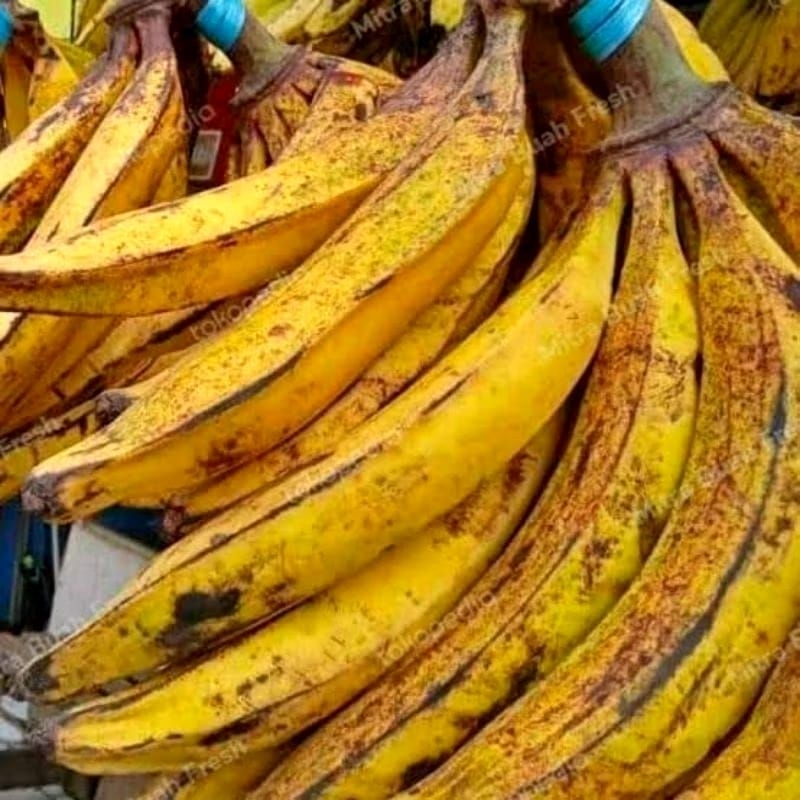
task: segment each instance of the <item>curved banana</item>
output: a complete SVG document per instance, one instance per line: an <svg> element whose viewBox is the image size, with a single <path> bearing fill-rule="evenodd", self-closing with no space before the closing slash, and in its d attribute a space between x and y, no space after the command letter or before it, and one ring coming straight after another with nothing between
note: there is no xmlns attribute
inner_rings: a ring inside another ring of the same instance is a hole
<svg viewBox="0 0 800 800"><path fill-rule="evenodd" d="M100 423L94 401L84 403L56 418L42 418L26 429L11 432L0 439L0 501L5 501L18 493L27 475L34 466L54 454L80 441L100 427Z"/></svg>
<svg viewBox="0 0 800 800"><path fill-rule="evenodd" d="M134 23L142 43L142 59L133 81L104 119L42 219L27 249L31 250L70 231L83 228L88 222L147 205L154 195L177 152L186 149L183 102L175 55L169 37L169 13L157 6L136 16ZM114 318L92 320L35 315L20 315L2 346L4 360L2 408L9 425L21 425L79 395L77 391L51 391L58 380L74 368L83 369L79 362L114 328Z"/></svg>
<svg viewBox="0 0 800 800"><path fill-rule="evenodd" d="M739 96L709 121L707 127L709 135L722 157L722 164L726 177L775 238L796 259L800 259L800 202L797 191L796 154L800 146L800 120L769 111L743 95Z"/></svg>
<svg viewBox="0 0 800 800"><path fill-rule="evenodd" d="M0 192L3 198L3 213L0 217L0 252L9 253L18 250L32 233L101 122L130 80L135 67L136 41L132 30L123 25L116 33L108 55L97 63L75 92L27 128L23 135L0 153Z"/></svg>
<svg viewBox="0 0 800 800"><path fill-rule="evenodd" d="M703 338L703 369L696 436L680 495L666 529L637 582L591 636L560 668L497 718L437 772L402 797L434 799L472 795L490 800L536 796L551 800L646 797L659 794L690 769L745 715L769 669L771 655L785 644L800 609L800 500L795 489L800 467L800 313L790 287L800 282L800 270L727 186L706 140L689 137L671 151L672 171L680 176L699 230L697 266Z"/></svg>
<svg viewBox="0 0 800 800"><path fill-rule="evenodd" d="M684 469L693 430L696 396L694 369L698 341L689 272L678 242L669 180L654 169L631 164L630 177L634 212L629 240L621 239L618 246L625 256L621 280L570 442L544 495L500 561L463 601L464 607L476 607L475 597L493 598L462 617L462 623L419 648L419 652L299 746L251 798L376 800L392 797L440 765L482 725L532 683L546 677L603 619L638 574L668 515ZM608 230L610 240L619 236L617 230Z"/></svg>
<svg viewBox="0 0 800 800"><path fill-rule="evenodd" d="M767 660L777 663L759 701L744 728L690 788L676 796L676 800L786 800L800 795L800 727L796 724L800 714L800 629L795 628L786 647Z"/></svg>
<svg viewBox="0 0 800 800"><path fill-rule="evenodd" d="M240 800L265 777L284 755L283 750L259 751L240 756L238 749L232 746L224 757L218 757L209 764L188 768L174 774L168 774L158 778L143 792L131 800Z"/></svg>
<svg viewBox="0 0 800 800"><path fill-rule="evenodd" d="M293 268L314 252L427 133L473 67L480 20L471 18L438 57L405 84L371 119L355 124L348 136L339 131L313 152L282 160L269 169L183 200L106 220L37 250L0 259L0 308L95 315L142 315L186 307L244 293ZM238 269L229 269L234 260Z"/></svg>
<svg viewBox="0 0 800 800"><path fill-rule="evenodd" d="M165 521L168 533L173 537L183 525L194 526L199 522L233 506L249 495L312 463L329 452L356 426L376 413L409 385L449 349L463 339L489 315L494 308L508 271L509 262L527 222L534 186L532 159L516 197L506 217L473 263L409 328L329 409L308 426L262 456L196 490L176 504L173 500Z"/></svg>
<svg viewBox="0 0 800 800"><path fill-rule="evenodd" d="M529 164L520 58L524 13L510 11L497 14L496 28L480 66L438 132L406 158L361 209L282 286L257 301L239 323L190 353L151 394L86 444L85 452L76 447L32 474L25 493L28 503L50 517L74 519L157 486L163 493L191 488L277 445L324 409L404 332L410 322L436 299L478 255L509 210Z"/></svg>
<svg viewBox="0 0 800 800"><path fill-rule="evenodd" d="M447 618L448 612L497 555L514 531L550 468L564 419L558 414L536 439L496 477L485 482L469 499L419 535L388 552L363 570L248 636L216 652L155 689L126 702L102 700L68 714L56 728L54 754L59 762L90 773L142 772L204 762L212 745L252 750L278 746L346 703L404 656L434 626L448 627L456 622Z"/></svg>
<svg viewBox="0 0 800 800"><path fill-rule="evenodd" d="M608 308L617 245L607 233L619 227L624 205L618 179L610 175L605 190L582 213L539 274L521 287L474 333L382 411L353 432L331 456L214 519L155 559L135 588L103 614L28 669L24 683L32 694L49 701L82 693L123 673L139 672L207 648L207 644L285 609L358 571L390 545L406 539L458 503L523 446L562 404L594 354Z"/></svg>

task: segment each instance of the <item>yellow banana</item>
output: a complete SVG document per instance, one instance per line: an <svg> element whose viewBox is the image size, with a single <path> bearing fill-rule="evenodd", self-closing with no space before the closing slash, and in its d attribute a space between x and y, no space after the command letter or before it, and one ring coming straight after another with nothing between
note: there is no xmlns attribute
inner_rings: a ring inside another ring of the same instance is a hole
<svg viewBox="0 0 800 800"><path fill-rule="evenodd" d="M499 474L449 514L412 539L382 556L364 570L246 637L222 649L151 691L123 703L102 700L68 714L58 726L54 743L56 760L89 773L152 771L206 761L210 745L256 749L281 745L315 722L338 709L405 655L432 625L454 625L445 615L485 570L513 533L548 470L558 442L562 419L558 414L537 438Z"/></svg>
<svg viewBox="0 0 800 800"><path fill-rule="evenodd" d="M583 211L539 275L520 287L483 325L387 407L353 432L330 457L263 491L206 524L154 560L132 591L82 630L28 668L24 683L35 696L50 700L83 693L121 674L139 672L207 648L208 643L263 620L358 571L388 547L413 535L463 499L525 444L562 404L595 352L608 307L617 244L607 234L619 226L624 206L618 181L610 175L607 190Z"/></svg>
<svg viewBox="0 0 800 800"><path fill-rule="evenodd" d="M250 789L254 788L271 770L274 765L279 762L283 755L281 750L261 751L239 756L239 750L232 745L226 753L199 767L188 768L180 772L155 779L147 789L131 800L242 800Z"/></svg>
<svg viewBox="0 0 800 800"><path fill-rule="evenodd" d="M0 219L0 252L9 253L23 245L37 225L97 128L131 77L136 53L135 37L128 27L120 27L108 55L91 70L75 92L26 129L25 133L0 154L0 191L3 197L3 213Z"/></svg>
<svg viewBox="0 0 800 800"><path fill-rule="evenodd" d="M739 95L707 123L708 134L723 158L721 164L727 178L774 237L796 260L800 258L800 204L797 200L796 153L800 147L800 124L794 118L769 111L743 95Z"/></svg>
<svg viewBox="0 0 800 800"><path fill-rule="evenodd" d="M25 430L12 432L0 439L0 501L9 499L17 494L26 476L32 468L43 460L65 448L81 440L99 428L94 401L84 403L56 418L42 418Z"/></svg>
<svg viewBox="0 0 800 800"><path fill-rule="evenodd" d="M243 498L309 464L330 452L347 433L388 403L449 349L468 335L493 310L508 271L508 264L527 222L534 186L533 163L529 161L527 173L507 216L475 261L410 327L330 408L310 425L261 457L200 488L173 506L167 517L168 533L174 536L181 524L191 525L233 506Z"/></svg>
<svg viewBox="0 0 800 800"><path fill-rule="evenodd" d="M0 59L0 79L2 83L2 97L5 127L8 138L12 142L18 138L29 125L30 119L28 98L32 75L31 67L20 50L12 43L3 53Z"/></svg>
<svg viewBox="0 0 800 800"><path fill-rule="evenodd" d="M69 42L47 36L44 51L35 64L28 97L30 121L36 120L71 93L76 90L81 80L89 71L94 59L91 55Z"/></svg>
<svg viewBox="0 0 800 800"><path fill-rule="evenodd" d="M23 282L37 296L16 302L7 282L9 262L0 257L1 306L69 313L140 315L185 307L243 293L294 267L317 248L429 130L448 99L459 90L473 65L480 20L473 17L454 36L450 46L382 106L380 113L365 122L355 123L349 136L340 131L312 153L282 160L271 169L180 201L108 220L52 245L13 256L14 270L26 273ZM234 260L238 269L229 269Z"/></svg>
<svg viewBox="0 0 800 800"><path fill-rule="evenodd" d="M638 574L667 517L680 482L693 431L696 394L694 368L698 340L689 276L674 227L671 185L662 175L632 166L634 215L629 241L619 241L625 256L621 281L569 445L545 493L501 559L461 602L472 613L460 613L461 624L426 642L396 670L299 746L252 797L291 800L314 797L327 800L378 800L392 796L430 773L496 712L534 682L547 676L599 623ZM478 597L491 597L492 603L476 603Z"/></svg>
<svg viewBox="0 0 800 800"><path fill-rule="evenodd" d="M800 728L797 723L800 712L800 629L795 629L785 647L767 661L778 661L759 701L744 728L690 788L676 796L676 800L785 800L800 796Z"/></svg>
<svg viewBox="0 0 800 800"><path fill-rule="evenodd" d="M43 218L28 247L29 251L69 231L80 229L90 221L146 205L155 193L176 152L186 147L183 125L183 104L176 61L169 38L169 18L166 10L157 8L152 11L140 12L134 22L143 45L142 61L131 84L105 118ZM13 334L3 343L4 373L13 377L0 397L6 418L15 426L59 406L79 393L50 391L60 377L68 373L114 326L114 318L91 320L34 315L19 315Z"/></svg>
<svg viewBox="0 0 800 800"><path fill-rule="evenodd" d="M472 263L508 211L529 163L520 59L522 12L499 12L495 32L479 68L438 132L405 159L360 210L282 286L256 302L241 322L189 354L152 393L86 445L85 455L76 448L32 475L26 494L30 503L50 517L76 518L156 486L162 491L189 489L269 449L303 426L328 405L404 332L410 322Z"/></svg>

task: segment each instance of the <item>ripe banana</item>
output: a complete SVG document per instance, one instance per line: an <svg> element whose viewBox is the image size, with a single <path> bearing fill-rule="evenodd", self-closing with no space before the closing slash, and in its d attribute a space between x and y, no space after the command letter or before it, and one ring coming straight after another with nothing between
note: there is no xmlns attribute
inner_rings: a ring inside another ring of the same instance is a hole
<svg viewBox="0 0 800 800"><path fill-rule="evenodd" d="M109 54L97 63L75 92L26 129L23 135L0 153L0 192L3 197L3 213L0 219L0 252L7 253L13 252L23 245L37 225L97 128L132 76L136 55L136 41L132 30L122 26L116 33Z"/></svg>
<svg viewBox="0 0 800 800"><path fill-rule="evenodd" d="M13 43L5 49L0 60L0 81L2 85L2 100L5 129L8 140L12 142L17 139L29 125L30 119L28 98L32 77L31 67L24 55Z"/></svg>
<svg viewBox="0 0 800 800"><path fill-rule="evenodd" d="M408 538L458 503L524 445L564 401L594 353L608 309L616 246L607 233L619 227L624 203L617 180L610 180L608 190L583 212L539 275L522 286L475 332L393 402L351 434L332 455L219 516L155 559L131 593L27 670L24 682L31 693L47 701L82 693L121 674L139 672L207 648L207 644L277 613L356 572L392 544Z"/></svg>
<svg viewBox="0 0 800 800"><path fill-rule="evenodd" d="M800 630L795 628L785 648L775 655L776 665L759 701L744 728L689 789L676 796L676 800L786 800L800 795L800 763L797 756L800 751L800 728L797 724L800 708Z"/></svg>
<svg viewBox="0 0 800 800"><path fill-rule="evenodd" d="M447 627L456 623L445 616L497 555L514 531L549 469L559 439L562 417L558 414L537 438L498 475L485 483L461 505L414 538L387 553L363 570L248 636L215 652L152 691L122 703L102 700L68 714L57 727L54 746L56 760L88 773L153 771L205 761L214 742L248 751L280 745L349 701L407 653L435 625Z"/></svg>
<svg viewBox="0 0 800 800"><path fill-rule="evenodd" d="M13 432L0 439L0 501L4 501L16 495L30 470L43 460L65 448L80 441L100 427L94 402L89 401L74 408L57 418L42 418L27 429Z"/></svg>
<svg viewBox="0 0 800 800"><path fill-rule="evenodd" d="M348 217L380 181L427 133L448 100L461 88L474 63L478 20L473 17L454 36L450 46L382 106L380 114L354 126L350 135L334 135L312 153L282 160L268 170L181 201L104 221L34 252L15 255L12 262L0 257L0 307L61 313L140 315L191 306L252 290L303 261ZM9 280L27 297L12 293Z"/></svg>
<svg viewBox="0 0 800 800"><path fill-rule="evenodd" d="M792 113L800 112L800 2L796 0L780 0L776 2L747 2L724 0L711 0L700 23L700 34L718 53L739 88L771 106Z"/></svg>
<svg viewBox="0 0 800 800"><path fill-rule="evenodd" d="M189 489L279 444L324 409L406 330L407 325L471 264L505 216L530 163L520 65L523 13L500 14L481 65L437 132L404 160L368 201L283 286L256 302L244 319L187 356L152 393L86 445L85 453L76 448L32 475L26 491L27 503L53 518L77 518L156 486L165 492Z"/></svg>
<svg viewBox="0 0 800 800"><path fill-rule="evenodd" d="M45 40L42 55L35 61L28 97L30 121L37 119L77 89L80 82L89 71L94 60L92 55L69 42L48 36Z"/></svg>
<svg viewBox="0 0 800 800"><path fill-rule="evenodd" d="M311 424L264 455L201 487L172 506L166 517L166 531L172 538L183 526L194 526L199 522L233 506L249 495L279 480L324 456L359 424L379 411L452 347L464 338L493 311L506 277L510 260L527 222L534 186L532 162L528 162L527 172L507 216L473 263L410 327L332 406Z"/></svg>
<svg viewBox="0 0 800 800"><path fill-rule="evenodd" d="M90 222L149 204L176 153L186 149L183 103L175 56L169 38L169 16L163 8L157 6L136 16L134 24L142 44L142 60L132 82L103 120L39 225L27 249L31 250ZM64 388L55 387L58 380L74 369L86 369L80 362L115 326L114 318L87 319L19 314L12 334L3 342L4 386L0 401L8 425L22 425L78 396L86 384L67 379Z"/></svg>
<svg viewBox="0 0 800 800"><path fill-rule="evenodd" d="M174 774L168 774L158 778L142 793L131 800L240 800L265 777L283 756L284 750L258 751L239 757L239 750L232 746L225 757L218 757L199 767L189 768Z"/></svg>
<svg viewBox="0 0 800 800"><path fill-rule="evenodd" d="M462 602L466 608L478 606L473 613L460 613L461 624L441 634L296 749L252 798L377 800L393 796L434 769L499 710L535 681L544 678L591 632L633 581L665 522L681 479L693 430L696 394L694 370L698 339L688 269L679 247L669 181L653 170L630 165L631 196L636 210L628 240L620 236L620 254L625 254L621 280L570 442L544 495L503 556ZM493 602L477 605L475 597L491 597Z"/></svg>

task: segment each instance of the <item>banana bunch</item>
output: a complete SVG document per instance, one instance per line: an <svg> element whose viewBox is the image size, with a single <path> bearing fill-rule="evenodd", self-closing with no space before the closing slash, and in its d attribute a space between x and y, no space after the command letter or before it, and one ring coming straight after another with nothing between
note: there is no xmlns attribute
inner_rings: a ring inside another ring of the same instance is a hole
<svg viewBox="0 0 800 800"><path fill-rule="evenodd" d="M681 58L661 12L653 5L627 43L597 67L608 91L638 82L648 88L613 111L614 131L599 149L579 215L614 191L623 193L627 223L605 232L618 238L622 271L605 336L611 338L619 319L644 321L657 297L671 302L666 330L692 339L691 309L697 308L698 360L684 344L683 357L663 361L676 386L659 394L660 412L694 381L689 373L681 381L675 367L693 363L699 380L696 413L681 451L651 444L635 489L619 491L641 540L628 553L617 537L624 517L589 500L573 502L581 483L575 480L553 512L549 502L565 479L573 446L580 480L591 480L592 464L604 450L612 429L593 437L576 425L567 453L521 534L532 525L527 549L507 552L513 581L493 567L479 587L507 609L500 619L487 611L403 666L303 743L254 794L258 797L541 798L570 800L667 796L747 714L780 651L789 646L798 616L800 560L796 482L800 460L797 413L800 396L800 310L794 290L799 278L798 128L790 119L763 109L729 85L701 81ZM632 296L626 293L626 275L649 266L660 282L684 273L683 299L672 289L651 291L643 278ZM642 346L649 371L661 360L658 349L639 334L615 362L615 376ZM710 796L735 796L741 775L722 760L722 782L710 784ZM659 484L668 488L668 513L659 515L657 502L634 506ZM605 490L615 492L618 457L596 474ZM589 413L595 372L602 364L602 345L579 413ZM782 773L765 765L761 783L766 793ZM669 487L655 477L669 464L680 464ZM624 414L628 444L634 443L637 415ZM548 511L570 520L567 529L553 528ZM606 395L606 405L622 406L619 392ZM472 738L454 752L469 721ZM612 526L592 542L598 524ZM640 409L647 393L638 392L634 407ZM667 436L664 419L655 429Z"/></svg>
<svg viewBox="0 0 800 800"><path fill-rule="evenodd" d="M19 680L29 699L61 706L48 743L55 761L87 774L159 773L141 799L397 800L616 800L731 796L790 797L795 784L796 628L800 619L800 166L800 126L742 93L686 21L658 1L611 4L619 40L611 47L598 0L583 7L543 0L532 10L490 2L470 8L431 61L404 83L275 42L252 18L229 55L244 79L239 94L262 143L241 148L233 170L245 176L216 189L44 237L0 256L0 306L15 314L105 326L101 342L71 367L75 387L92 375L129 377L30 443L45 455L24 481L25 505L55 520L81 519L115 503L164 508L162 524L174 541L95 618L27 666ZM29 470L34 460L0 453L0 471ZM226 322L192 342L193 326L222 312ZM8 419L29 419L35 403L8 401ZM161 326L153 337L139 327L142 315Z"/></svg>
<svg viewBox="0 0 800 800"><path fill-rule="evenodd" d="M800 2L796 0L712 0L701 21L700 34L717 52L729 71L737 86L772 107L794 114L800 113Z"/></svg>

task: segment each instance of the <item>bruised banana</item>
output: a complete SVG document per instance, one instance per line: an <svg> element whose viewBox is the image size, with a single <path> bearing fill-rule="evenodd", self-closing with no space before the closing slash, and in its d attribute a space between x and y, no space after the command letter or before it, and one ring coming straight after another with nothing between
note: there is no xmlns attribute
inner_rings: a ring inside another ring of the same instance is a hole
<svg viewBox="0 0 800 800"><path fill-rule="evenodd" d="M58 725L53 746L56 760L89 773L145 772L204 762L217 748L238 746L247 751L280 745L342 706L404 656L431 626L456 624L446 614L494 559L514 532L548 470L559 440L562 418L557 414L528 448L454 510L410 540L388 552L360 572L235 643L223 647L155 689L121 704L113 697L70 712Z"/></svg>
<svg viewBox="0 0 800 800"><path fill-rule="evenodd" d="M617 244L608 234L619 227L624 205L618 182L614 181L575 222L548 262L533 267L541 273L524 284L479 328L382 411L350 433L333 454L218 516L155 559L134 586L102 615L29 667L23 680L29 692L45 701L85 694L118 676L148 670L207 649L208 644L274 615L358 571L388 547L410 537L457 504L519 451L560 407L584 371L595 350L607 313Z"/></svg>
<svg viewBox="0 0 800 800"><path fill-rule="evenodd" d="M353 124L351 132L338 131L312 152L284 159L266 170L186 199L107 220L38 250L13 256L13 262L0 257L0 307L43 312L134 316L178 309L248 292L300 263L323 243L397 164L430 132L435 122L472 69L481 21L472 14L437 57L398 90L371 119ZM12 282L22 294L11 291Z"/></svg>
<svg viewBox="0 0 800 800"><path fill-rule="evenodd" d="M129 81L134 71L137 52L136 40L132 30L123 25L116 32L109 52L87 75L76 91L27 128L19 138L0 153L0 192L3 198L3 213L0 219L0 252L9 253L19 249L32 233L101 122Z"/></svg>
<svg viewBox="0 0 800 800"><path fill-rule="evenodd" d="M81 448L72 449L31 475L26 495L29 506L58 519L79 517L157 486L165 493L194 487L280 443L323 410L405 331L411 321L426 309L475 259L508 212L532 159L525 128L523 87L519 61L524 13L505 11L496 15L484 58L447 119L425 144L412 152L369 199L286 283L255 303L243 320L187 355L148 396Z"/></svg>
<svg viewBox="0 0 800 800"><path fill-rule="evenodd" d="M19 138L31 122L28 99L32 75L32 66L28 62L23 52L17 48L12 40L11 45L7 47L0 58L0 83L2 87L2 98L3 120L7 139L12 142Z"/></svg>
<svg viewBox="0 0 800 800"><path fill-rule="evenodd" d="M149 204L178 149L186 149L185 134L181 133L184 111L176 61L169 38L169 15L157 6L152 10L138 14L134 22L142 44L142 61L131 84L108 113L43 218L28 246L29 251L70 231L82 228L93 219L108 217ZM87 319L18 313L11 332L2 343L4 390L0 398L5 417L17 425L59 406L74 395L51 391L59 378L69 372L114 326L114 318Z"/></svg>
<svg viewBox="0 0 800 800"><path fill-rule="evenodd" d="M449 349L464 338L493 311L506 278L509 262L527 222L534 185L532 162L528 162L526 175L506 217L471 266L427 309L414 321L406 332L327 410L307 427L264 455L198 489L172 506L166 517L166 532L173 536L184 526L190 526L231 507L250 494L279 480L330 452L350 430L376 413L409 385Z"/></svg>
<svg viewBox="0 0 800 800"><path fill-rule="evenodd" d="M676 800L786 800L800 795L800 727L796 724L800 713L800 629L795 628L785 647L767 661L778 661L760 699L745 727L690 788L676 796Z"/></svg>
<svg viewBox="0 0 800 800"><path fill-rule="evenodd" d="M668 182L652 171L630 165L631 194L637 210L628 241L621 239L618 247L626 253L621 280L570 442L544 494L501 559L463 600L458 625L421 644L413 656L296 748L251 798L381 800L407 788L448 758L469 737L530 684L548 675L611 609L638 573L667 517L682 475L693 430L696 396L694 368L698 340L688 268L680 250Z"/></svg>
<svg viewBox="0 0 800 800"><path fill-rule="evenodd" d="M238 757L238 750L232 748L224 758L221 756L199 767L190 767L174 774L168 774L156 779L142 792L130 800L240 800L263 779L284 756L284 750L258 751Z"/></svg>

